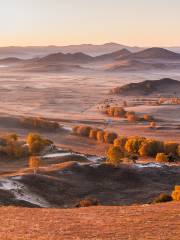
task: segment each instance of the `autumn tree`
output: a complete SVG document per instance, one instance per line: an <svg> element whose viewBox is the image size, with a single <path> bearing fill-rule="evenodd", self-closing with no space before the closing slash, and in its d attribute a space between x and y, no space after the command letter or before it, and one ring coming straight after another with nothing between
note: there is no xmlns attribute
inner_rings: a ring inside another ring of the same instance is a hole
<svg viewBox="0 0 180 240"><path fill-rule="evenodd" d="M40 158L35 156L31 156L29 159L29 168L33 169L34 173L34 176L36 174L38 169L40 165Z"/></svg>

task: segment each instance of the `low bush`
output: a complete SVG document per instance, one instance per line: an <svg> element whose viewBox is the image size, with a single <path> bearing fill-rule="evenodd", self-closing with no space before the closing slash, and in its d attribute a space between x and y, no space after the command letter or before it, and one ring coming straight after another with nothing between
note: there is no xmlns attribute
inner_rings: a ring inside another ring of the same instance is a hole
<svg viewBox="0 0 180 240"><path fill-rule="evenodd" d="M91 129L89 135L90 140L91 139L95 139L96 141L97 137L97 132L101 130L99 129Z"/></svg>
<svg viewBox="0 0 180 240"><path fill-rule="evenodd" d="M99 205L99 200L98 202L97 198L93 197L87 197L84 199L80 200L78 204L76 204L76 207L86 207L95 206Z"/></svg>
<svg viewBox="0 0 180 240"><path fill-rule="evenodd" d="M132 160L135 164L138 159L139 158L137 154L130 154L126 157L128 157L128 159Z"/></svg>
<svg viewBox="0 0 180 240"><path fill-rule="evenodd" d="M104 139L105 143L107 143L112 144L117 137L117 134L113 132L109 132L105 131L104 134Z"/></svg>
<svg viewBox="0 0 180 240"><path fill-rule="evenodd" d="M124 150L125 145L128 139L128 138L124 136L120 136L114 140L114 146L117 147L118 147L122 150Z"/></svg>
<svg viewBox="0 0 180 240"><path fill-rule="evenodd" d="M113 106L108 106L104 112L109 116L112 117L117 117L124 118L126 113L125 109L123 107Z"/></svg>
<svg viewBox="0 0 180 240"><path fill-rule="evenodd" d="M79 126L77 125L78 126L73 126L73 129L72 130L75 135L76 133L77 135L78 131Z"/></svg>
<svg viewBox="0 0 180 240"><path fill-rule="evenodd" d="M177 154L180 159L180 145L178 145L177 150Z"/></svg>
<svg viewBox="0 0 180 240"><path fill-rule="evenodd" d="M0 139L0 151L1 155L4 155L13 158L19 158L27 156L29 152L28 153L27 146L25 146L24 142L18 140L18 138L17 134L13 133L14 134L9 134L5 136Z"/></svg>
<svg viewBox="0 0 180 240"><path fill-rule="evenodd" d="M114 115L112 116L117 117L124 118L126 113L125 109L121 107L114 107Z"/></svg>
<svg viewBox="0 0 180 240"><path fill-rule="evenodd" d="M163 142L160 141L147 139L147 140L144 141L139 150L140 157L141 156L147 156L154 157L158 154L156 153L160 153L164 152L164 149Z"/></svg>
<svg viewBox="0 0 180 240"><path fill-rule="evenodd" d="M108 107L106 112L108 116L114 117L114 107Z"/></svg>
<svg viewBox="0 0 180 240"><path fill-rule="evenodd" d="M21 119L21 125L22 123L25 127L37 129L41 129L49 131L49 130L53 131L51 130L56 130L60 128L60 126L58 122L48 120L44 118L36 117L25 117Z"/></svg>
<svg viewBox="0 0 180 240"><path fill-rule="evenodd" d="M104 131L100 130L97 132L97 141L103 143L104 143Z"/></svg>
<svg viewBox="0 0 180 240"><path fill-rule="evenodd" d="M151 123L150 121L150 127L151 129L155 129L156 127L156 122L152 121Z"/></svg>
<svg viewBox="0 0 180 240"><path fill-rule="evenodd" d="M143 116L143 119L146 121L150 121L148 122L153 121L153 116L146 114Z"/></svg>
<svg viewBox="0 0 180 240"><path fill-rule="evenodd" d="M166 154L170 154L177 155L178 145L177 143L173 142L164 142L164 151Z"/></svg>
<svg viewBox="0 0 180 240"><path fill-rule="evenodd" d="M139 120L138 116L133 112L128 112L126 115L126 119L130 122L135 122Z"/></svg>
<svg viewBox="0 0 180 240"><path fill-rule="evenodd" d="M180 201L180 185L176 185L174 191L173 190L171 197L172 195L173 200L178 201Z"/></svg>
<svg viewBox="0 0 180 240"><path fill-rule="evenodd" d="M171 196L171 195L165 193L161 193L158 197L155 198L153 202L156 203L160 203L172 201L173 199Z"/></svg>
<svg viewBox="0 0 180 240"><path fill-rule="evenodd" d="M157 153L156 157L156 161L160 163L169 162L168 155L167 155L164 153Z"/></svg>
<svg viewBox="0 0 180 240"><path fill-rule="evenodd" d="M90 131L92 128L89 126L80 125L77 129L77 134L80 136L89 137Z"/></svg>

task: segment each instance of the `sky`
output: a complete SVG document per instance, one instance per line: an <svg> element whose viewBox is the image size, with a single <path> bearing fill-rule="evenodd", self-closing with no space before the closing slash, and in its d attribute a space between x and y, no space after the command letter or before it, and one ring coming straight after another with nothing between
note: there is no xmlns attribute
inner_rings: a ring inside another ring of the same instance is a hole
<svg viewBox="0 0 180 240"><path fill-rule="evenodd" d="M0 0L0 46L8 46L17 45L21 46L34 45L63 45L89 43L98 44L109 42L116 42L127 45L136 46L180 46L180 0Z"/></svg>

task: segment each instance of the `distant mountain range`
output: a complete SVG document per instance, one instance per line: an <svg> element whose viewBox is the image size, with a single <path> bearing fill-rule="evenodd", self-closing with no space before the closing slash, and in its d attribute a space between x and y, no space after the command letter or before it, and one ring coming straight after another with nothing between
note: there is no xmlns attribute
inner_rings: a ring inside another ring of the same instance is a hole
<svg viewBox="0 0 180 240"><path fill-rule="evenodd" d="M115 71L132 70L138 71L136 70L165 69L169 69L176 68L176 69L180 67L180 54L166 49L160 48L148 48L148 49L137 51L139 52L132 52L127 49L123 49L109 53L96 56L91 56L82 52L70 53L62 53L62 52L50 54L46 56L36 58L28 59L23 59L14 57L2 59L0 60L0 64L5 65L11 64L15 66L17 65L21 69L32 69L37 71L44 70L48 71L49 68L52 71L59 71L71 69L89 68L89 63L91 69L96 68L96 66L99 66L101 70Z"/></svg>
<svg viewBox="0 0 180 240"><path fill-rule="evenodd" d="M137 52L142 50L146 48L138 47L134 46L134 47L124 45L116 43L107 43L105 44L100 45L88 44L75 45L63 46L32 46L22 47L14 46L4 47L0 47L0 59L5 58L14 57L28 59L38 57L43 57L50 54L55 53L60 53L58 52L65 53L71 53L82 52L91 56L96 56L114 52L124 49L126 49L130 51L131 52ZM180 47L169 47L165 49L167 49L175 52L180 53Z"/></svg>
<svg viewBox="0 0 180 240"><path fill-rule="evenodd" d="M105 44L100 45L86 44L77 45L61 46L34 46L20 47L16 46L4 47L0 47L0 58L18 57L19 58L29 59L35 57L42 57L47 55L49 54L62 52L61 53L72 53L82 52L85 54L91 55L92 56L96 56L120 50L126 48L126 49L132 51L130 52L134 52L142 50L142 48L136 47L132 47L120 44L114 43L107 43Z"/></svg>

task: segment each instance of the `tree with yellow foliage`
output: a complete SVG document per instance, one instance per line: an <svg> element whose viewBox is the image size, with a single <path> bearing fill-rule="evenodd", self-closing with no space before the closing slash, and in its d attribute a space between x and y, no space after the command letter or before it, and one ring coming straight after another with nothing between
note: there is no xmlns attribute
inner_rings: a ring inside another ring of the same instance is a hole
<svg viewBox="0 0 180 240"><path fill-rule="evenodd" d="M34 173L34 176L36 174L38 169L39 169L40 163L40 158L35 156L31 156L29 159L29 168L33 169Z"/></svg>
<svg viewBox="0 0 180 240"><path fill-rule="evenodd" d="M111 164L116 165L120 164L122 161L123 156L124 158L124 154L123 151L118 147L114 147L116 146L111 145L108 150L107 153L107 160L106 162Z"/></svg>

